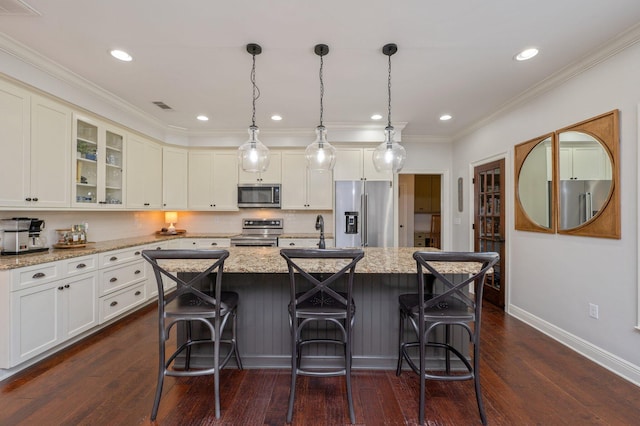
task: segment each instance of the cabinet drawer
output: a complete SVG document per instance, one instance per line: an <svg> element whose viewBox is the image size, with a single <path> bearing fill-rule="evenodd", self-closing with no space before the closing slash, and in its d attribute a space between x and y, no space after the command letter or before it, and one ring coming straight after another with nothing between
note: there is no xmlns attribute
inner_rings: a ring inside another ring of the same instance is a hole
<svg viewBox="0 0 640 426"><path fill-rule="evenodd" d="M131 287L104 297L100 297L100 324L101 324L133 308L142 304L146 301L145 285L144 281Z"/></svg>
<svg viewBox="0 0 640 426"><path fill-rule="evenodd" d="M317 248L319 243L319 238L278 238L278 247L285 248ZM334 247L334 240L331 238L325 238L325 245L327 248Z"/></svg>
<svg viewBox="0 0 640 426"><path fill-rule="evenodd" d="M230 238L190 238L186 239L180 239L180 248L185 249L214 249L225 248L230 247Z"/></svg>
<svg viewBox="0 0 640 426"><path fill-rule="evenodd" d="M74 276L80 274L97 270L98 264L98 257L95 255L91 256L88 256L70 259L70 260L63 262L63 271L66 276Z"/></svg>
<svg viewBox="0 0 640 426"><path fill-rule="evenodd" d="M140 260L132 263L100 271L100 296L116 291L146 278L144 261Z"/></svg>
<svg viewBox="0 0 640 426"><path fill-rule="evenodd" d="M138 259L141 259L141 253L142 249L139 247L135 247L133 248L120 250L104 253L100 255L100 268L104 268L107 267L121 264Z"/></svg>
<svg viewBox="0 0 640 426"><path fill-rule="evenodd" d="M62 274L60 262L53 262L30 267L20 268L12 271L12 283L11 290L14 291L50 282L57 279L60 279Z"/></svg>

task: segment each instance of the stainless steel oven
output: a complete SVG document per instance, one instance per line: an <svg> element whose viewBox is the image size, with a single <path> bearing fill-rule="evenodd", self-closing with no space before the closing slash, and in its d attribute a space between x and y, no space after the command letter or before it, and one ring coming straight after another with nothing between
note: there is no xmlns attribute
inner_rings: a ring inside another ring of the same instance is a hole
<svg viewBox="0 0 640 426"><path fill-rule="evenodd" d="M231 238L231 247L277 247L278 241L278 237L282 234L283 226L283 219L280 218L276 219L243 219L242 224L242 234L236 236Z"/></svg>

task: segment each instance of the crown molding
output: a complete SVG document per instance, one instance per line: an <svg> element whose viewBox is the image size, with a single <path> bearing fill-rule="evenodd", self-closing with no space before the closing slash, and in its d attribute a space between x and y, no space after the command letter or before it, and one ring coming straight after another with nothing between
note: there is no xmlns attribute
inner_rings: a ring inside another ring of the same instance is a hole
<svg viewBox="0 0 640 426"><path fill-rule="evenodd" d="M450 140L455 141L474 132L508 112L513 110L531 100L561 85L588 70L604 62L615 55L640 42L640 24L638 24L615 37L589 53L582 58L569 65L533 86L514 98L508 101L491 114L483 118L454 135Z"/></svg>

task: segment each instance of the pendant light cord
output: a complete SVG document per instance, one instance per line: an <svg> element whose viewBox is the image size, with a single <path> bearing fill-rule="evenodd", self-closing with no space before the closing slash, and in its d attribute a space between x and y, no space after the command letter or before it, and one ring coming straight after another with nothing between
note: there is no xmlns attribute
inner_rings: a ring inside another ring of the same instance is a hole
<svg viewBox="0 0 640 426"><path fill-rule="evenodd" d="M255 54L256 53L252 54L253 59L253 63L250 78L253 88L252 116L252 127L256 127L255 123L256 119L256 101L260 96L260 91L256 84L255 76L256 60Z"/></svg>
<svg viewBox="0 0 640 426"><path fill-rule="evenodd" d="M388 127L391 127L391 55L388 55Z"/></svg>
<svg viewBox="0 0 640 426"><path fill-rule="evenodd" d="M320 68L319 72L320 86L320 125L322 128L323 124L323 99L324 93L323 72L323 55L320 55Z"/></svg>

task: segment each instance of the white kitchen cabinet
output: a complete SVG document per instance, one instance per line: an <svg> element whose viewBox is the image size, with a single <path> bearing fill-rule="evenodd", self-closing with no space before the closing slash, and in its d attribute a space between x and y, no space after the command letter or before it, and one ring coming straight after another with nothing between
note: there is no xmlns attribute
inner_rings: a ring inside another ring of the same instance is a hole
<svg viewBox="0 0 640 426"><path fill-rule="evenodd" d="M178 240L175 240L179 242L179 249L217 249L230 247L231 243L230 238L182 238Z"/></svg>
<svg viewBox="0 0 640 426"><path fill-rule="evenodd" d="M157 210L162 208L162 182L163 176L162 145L141 137L135 134L129 134L127 139L126 156L126 193L127 197L126 204L127 208Z"/></svg>
<svg viewBox="0 0 640 426"><path fill-rule="evenodd" d="M333 177L335 181L342 180L359 180L388 181L393 179L392 172L380 172L376 171L373 162L373 156L374 148L337 148L336 161L333 172Z"/></svg>
<svg viewBox="0 0 640 426"><path fill-rule="evenodd" d="M278 247L285 248L318 248L319 240L319 234L317 238L278 238ZM325 238L325 248L335 247L334 239L330 238Z"/></svg>
<svg viewBox="0 0 640 426"><path fill-rule="evenodd" d="M559 147L560 159L559 163L561 180L610 180L612 177L610 160L605 150L597 143L590 144L582 143L581 146L569 147Z"/></svg>
<svg viewBox="0 0 640 426"><path fill-rule="evenodd" d="M163 195L163 209L168 210L178 210L187 209L188 191L188 150L183 148L173 147L163 147L163 152L162 156L163 160L163 177L162 181Z"/></svg>
<svg viewBox="0 0 640 426"><path fill-rule="evenodd" d="M190 210L233 211L238 210L237 203L237 192L238 176L237 151L205 151L191 150L189 154L188 195L188 205Z"/></svg>
<svg viewBox="0 0 640 426"><path fill-rule="evenodd" d="M279 184L282 182L281 169L281 153L270 151L269 153L270 159L268 168L265 172L259 173L245 172L238 164L239 183L256 183L275 184Z"/></svg>
<svg viewBox="0 0 640 426"><path fill-rule="evenodd" d="M11 296L12 327L11 342L11 367L36 356L59 344L96 326L98 322L97 295L97 274L93 272L84 274L13 292Z"/></svg>
<svg viewBox="0 0 640 426"><path fill-rule="evenodd" d="M0 146L2 153L0 157L0 168L6 176L11 176L11 184L2 185L0 189L0 206L23 207L42 207L53 208L70 206L70 172L71 126L71 110L63 105L43 97L36 95L16 86L0 81L0 127L1 131Z"/></svg>
<svg viewBox="0 0 640 426"><path fill-rule="evenodd" d="M305 155L303 151L282 152L282 209L299 210L331 210L333 202L333 181L331 172L325 172L309 171L307 167Z"/></svg>
<svg viewBox="0 0 640 426"><path fill-rule="evenodd" d="M124 130L95 119L74 114L74 141L73 145L74 163L72 170L73 189L72 193L73 207L102 208L123 208L124 202L125 134Z"/></svg>

